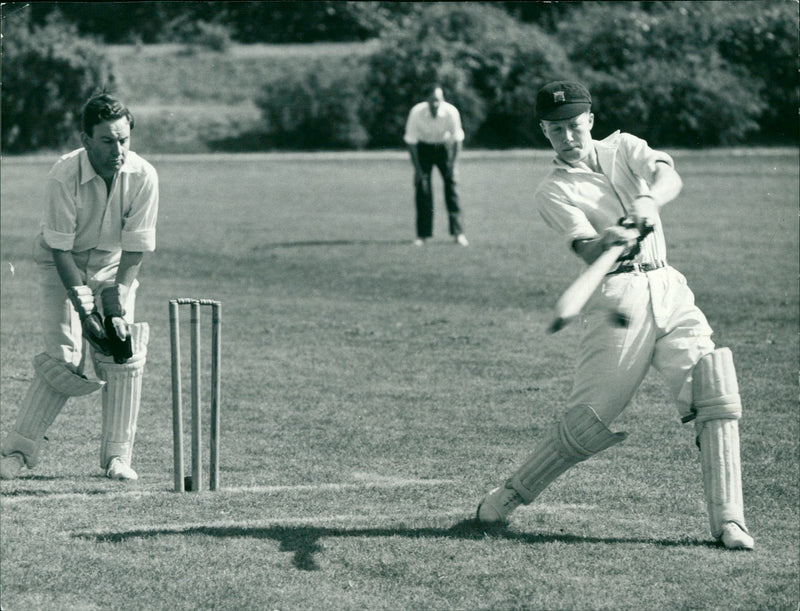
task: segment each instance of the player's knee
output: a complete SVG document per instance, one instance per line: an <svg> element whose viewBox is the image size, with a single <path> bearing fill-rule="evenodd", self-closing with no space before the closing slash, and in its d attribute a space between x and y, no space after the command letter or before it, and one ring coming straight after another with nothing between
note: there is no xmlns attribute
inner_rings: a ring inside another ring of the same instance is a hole
<svg viewBox="0 0 800 611"><path fill-rule="evenodd" d="M566 411L559 422L558 431L558 439L564 453L576 457L587 458L625 439L627 432L614 433L602 422L593 408L587 405L578 405Z"/></svg>
<svg viewBox="0 0 800 611"><path fill-rule="evenodd" d="M38 376L42 378L49 386L55 392L68 397L88 395L102 388L102 383L95 380L90 380L75 371L64 362L45 353L40 353L34 359L34 368Z"/></svg>
<svg viewBox="0 0 800 611"><path fill-rule="evenodd" d="M727 348L719 348L699 359L693 370L692 391L692 412L699 423L717 419L740 419L742 411L741 399L739 393L738 382L731 351Z"/></svg>

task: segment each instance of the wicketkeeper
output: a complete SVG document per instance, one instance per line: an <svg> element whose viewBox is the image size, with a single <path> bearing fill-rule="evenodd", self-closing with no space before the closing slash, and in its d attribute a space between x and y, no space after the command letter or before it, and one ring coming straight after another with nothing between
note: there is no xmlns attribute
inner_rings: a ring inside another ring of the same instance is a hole
<svg viewBox="0 0 800 611"><path fill-rule="evenodd" d="M101 391L102 398L102 421L100 465L109 479L134 480L139 478L130 465L139 409L149 333L148 323L133 323L138 277L144 253L154 251L159 195L157 173L151 165L129 149L133 115L118 99L104 93L89 98L82 113L82 147L61 157L47 175L44 213L34 249L42 290L39 309L45 350L33 358L35 376L17 415L16 423L0 445L0 478L16 477L24 466L31 469L38 464L45 434L70 397ZM96 380L83 375L88 353L92 358Z"/></svg>
<svg viewBox="0 0 800 611"><path fill-rule="evenodd" d="M490 491L478 505L477 520L486 523L503 522L519 504L531 504L554 479L576 464L624 440L627 435L607 428L629 403L651 366L660 371L677 403L682 421L694 425L712 535L729 549L753 549L754 542L747 529L743 511L738 424L742 408L731 350L714 346L712 330L682 275L669 265L659 209L677 196L683 186L670 155L650 148L644 140L618 131L601 141L592 140L593 117L590 94L580 83L560 81L547 84L537 93L537 112L541 128L556 153L553 167L534 195L536 204L547 224L562 235L569 248L589 264L614 244L628 247L616 268L609 273L587 306L573 387L563 415L517 471L501 486ZM623 313L630 319L627 328L609 323L609 312Z"/></svg>

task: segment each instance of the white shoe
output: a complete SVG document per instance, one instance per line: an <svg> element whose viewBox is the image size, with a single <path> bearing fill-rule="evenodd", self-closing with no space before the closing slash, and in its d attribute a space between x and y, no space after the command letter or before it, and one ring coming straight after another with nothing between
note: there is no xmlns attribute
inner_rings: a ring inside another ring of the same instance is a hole
<svg viewBox="0 0 800 611"><path fill-rule="evenodd" d="M476 517L479 522L487 524L493 524L504 523L511 512L523 502L523 499L515 489L503 486L493 489L481 500L477 510Z"/></svg>
<svg viewBox="0 0 800 611"><path fill-rule="evenodd" d="M25 464L24 458L22 454L18 452L13 452L8 455L0 457L0 479L12 479L17 477Z"/></svg>
<svg viewBox="0 0 800 611"><path fill-rule="evenodd" d="M414 240L413 245L419 247L421 247L425 245L425 239L423 238L418 238Z"/></svg>
<svg viewBox="0 0 800 611"><path fill-rule="evenodd" d="M465 235L462 233L463 234L458 234L455 239L455 242L460 245L465 247L469 246L469 243Z"/></svg>
<svg viewBox="0 0 800 611"><path fill-rule="evenodd" d="M722 534L719 538L727 549L754 550L754 539L735 522L726 522L722 527Z"/></svg>
<svg viewBox="0 0 800 611"><path fill-rule="evenodd" d="M138 480L138 474L119 457L114 456L110 461L106 471L106 475L109 479L124 480Z"/></svg>

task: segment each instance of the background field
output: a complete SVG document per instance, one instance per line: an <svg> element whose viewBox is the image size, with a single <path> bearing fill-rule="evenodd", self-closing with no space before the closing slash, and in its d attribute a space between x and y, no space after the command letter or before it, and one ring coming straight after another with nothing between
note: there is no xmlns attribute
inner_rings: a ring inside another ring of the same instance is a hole
<svg viewBox="0 0 800 611"><path fill-rule="evenodd" d="M516 513L509 529L485 534L469 523L480 495L510 473L554 419L569 388L578 328L546 336L552 304L581 267L530 209L530 194L550 163L545 153L466 153L461 168L470 249L457 248L446 237L443 203L437 198L437 239L426 249L414 249L410 163L402 153L167 157L150 156L160 172L162 196L158 249L144 267L136 318L150 322L152 335L134 462L141 479L132 485L107 481L98 472L99 397L72 400L49 432L41 466L31 476L1 484L2 604L7 611L50 609L796 609L800 598L798 484L798 155L797 150L674 152L685 190L664 212L671 262L686 275L721 344L735 353L744 405L742 452L747 519L759 547L751 554L718 549L709 537L693 429L680 424L655 373L613 428L631 433L626 442L568 472L533 505ZM176 296L212 296L223 301L223 492L194 495L172 494L167 300ZM13 158L2 161L0 359L1 434L8 432L31 378L31 359L37 350L35 270L29 252L39 212L42 179L53 159Z"/></svg>

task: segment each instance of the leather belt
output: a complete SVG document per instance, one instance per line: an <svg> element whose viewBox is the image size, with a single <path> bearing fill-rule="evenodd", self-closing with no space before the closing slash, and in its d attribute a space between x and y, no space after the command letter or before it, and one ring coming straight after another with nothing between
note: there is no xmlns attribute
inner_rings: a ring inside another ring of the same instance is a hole
<svg viewBox="0 0 800 611"><path fill-rule="evenodd" d="M612 275L621 273L640 272L650 272L662 268L666 266L666 262L662 261L658 261L653 263L623 263L606 275Z"/></svg>

